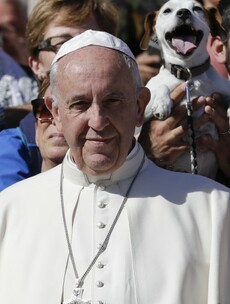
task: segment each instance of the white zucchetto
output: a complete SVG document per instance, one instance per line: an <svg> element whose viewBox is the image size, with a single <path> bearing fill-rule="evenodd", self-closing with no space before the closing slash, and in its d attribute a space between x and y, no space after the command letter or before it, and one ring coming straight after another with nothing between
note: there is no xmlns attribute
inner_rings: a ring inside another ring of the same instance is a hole
<svg viewBox="0 0 230 304"><path fill-rule="evenodd" d="M72 52L85 47L92 45L96 46L100 46L116 50L127 55L135 61L135 57L131 51L127 44L120 39L106 32L101 31L87 30L81 34L77 35L63 44L53 60L52 65L56 62L61 58Z"/></svg>

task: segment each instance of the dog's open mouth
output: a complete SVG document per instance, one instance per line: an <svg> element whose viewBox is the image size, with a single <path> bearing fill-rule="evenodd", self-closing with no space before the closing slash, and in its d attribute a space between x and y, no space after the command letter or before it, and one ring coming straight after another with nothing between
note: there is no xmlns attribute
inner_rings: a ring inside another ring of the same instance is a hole
<svg viewBox="0 0 230 304"><path fill-rule="evenodd" d="M178 27L171 32L166 33L165 37L167 41L171 48L172 48L178 53L184 56L188 56L192 54L193 52L198 46L201 41L203 36L203 32L194 30L191 26L183 25Z"/></svg>

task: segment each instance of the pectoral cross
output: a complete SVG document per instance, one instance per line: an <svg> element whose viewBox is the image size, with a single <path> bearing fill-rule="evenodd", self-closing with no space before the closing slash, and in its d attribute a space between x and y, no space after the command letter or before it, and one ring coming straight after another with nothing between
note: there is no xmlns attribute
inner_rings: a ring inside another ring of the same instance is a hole
<svg viewBox="0 0 230 304"><path fill-rule="evenodd" d="M78 288L79 284L78 283L75 289L74 289L72 297L68 300L63 302L63 304L91 304L91 301L89 300L82 299L83 291L84 291L83 288L79 287Z"/></svg>

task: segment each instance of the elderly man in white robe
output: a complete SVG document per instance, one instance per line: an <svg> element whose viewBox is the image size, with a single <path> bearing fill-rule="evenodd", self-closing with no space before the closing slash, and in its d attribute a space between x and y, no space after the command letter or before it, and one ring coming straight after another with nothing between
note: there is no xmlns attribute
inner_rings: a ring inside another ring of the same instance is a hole
<svg viewBox="0 0 230 304"><path fill-rule="evenodd" d="M88 30L65 43L55 57L51 70L52 99L46 103L51 110L57 126L64 134L70 148L62 164L50 170L9 187L0 194L0 303L11 304L79 304L84 303L97 304L230 304L230 200L229 189L206 178L185 173L170 172L156 166L146 158L142 149L134 138L135 128L142 124L144 109L150 97L148 89L142 86L134 57L125 43L107 33Z"/></svg>

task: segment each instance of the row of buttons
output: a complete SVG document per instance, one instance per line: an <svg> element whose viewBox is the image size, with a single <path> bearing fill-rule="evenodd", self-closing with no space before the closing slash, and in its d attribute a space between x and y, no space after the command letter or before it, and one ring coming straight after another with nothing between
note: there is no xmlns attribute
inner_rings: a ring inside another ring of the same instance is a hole
<svg viewBox="0 0 230 304"><path fill-rule="evenodd" d="M106 207L107 205L108 204L102 201L99 201L97 204L98 208L101 208L102 209ZM104 229L106 226L106 224L100 221L100 222L97 223L97 225L98 229ZM96 284L97 288L102 288L104 285L105 284L101 281L97 281ZM97 264L97 268L99 269L103 269L105 265L101 262L99 261ZM105 190L105 187L102 185L100 185L99 188L101 191ZM104 302L100 300L96 302L98 303L96 304L104 304ZM100 248L102 244L99 244L98 246L98 250Z"/></svg>

